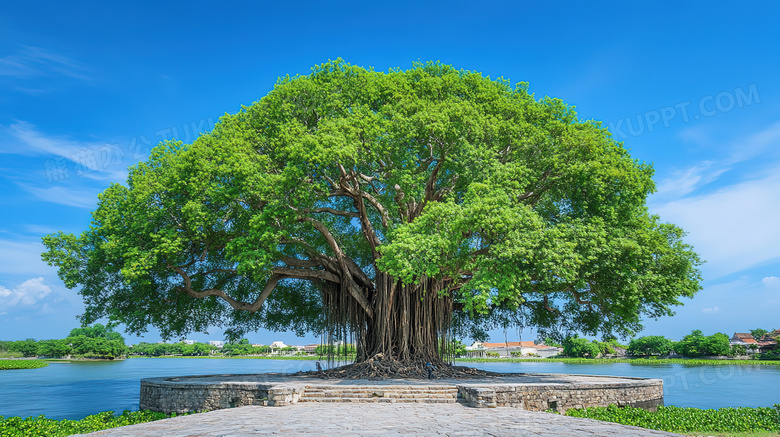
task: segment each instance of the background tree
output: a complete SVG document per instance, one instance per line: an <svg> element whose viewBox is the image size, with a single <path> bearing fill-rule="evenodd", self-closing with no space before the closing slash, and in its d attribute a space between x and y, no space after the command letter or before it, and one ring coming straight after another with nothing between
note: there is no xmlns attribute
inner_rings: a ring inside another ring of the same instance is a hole
<svg viewBox="0 0 780 437"><path fill-rule="evenodd" d="M29 338L25 340L11 342L9 349L12 351L22 353L24 357L33 357L39 355L39 346L37 341L33 338Z"/></svg>
<svg viewBox="0 0 780 437"><path fill-rule="evenodd" d="M754 339L758 341L762 339L769 331L764 329L758 328L750 331L750 332Z"/></svg>
<svg viewBox="0 0 780 437"><path fill-rule="evenodd" d="M44 260L56 266L67 287L78 287L86 303L84 323L103 318L126 324L129 332L141 332L151 323L167 338L222 325L232 340L255 328L325 332L328 339L356 343L358 367L341 374L382 375L399 372L424 375L424 363L433 361L442 372L451 371L442 361L452 333L467 332L477 335L507 322L575 332L629 335L640 329L640 318L669 315L681 297L691 297L699 288L698 256L682 240L684 231L649 214L644 201L654 189L651 166L635 160L599 123L579 120L573 108L554 98L535 99L524 82L517 85L435 63L382 73L349 65L339 60L314 67L310 75L281 79L269 94L237 114L223 116L213 130L190 143L164 142L153 150L148 161L131 167L126 185L112 184L102 193L89 229L80 235L57 233L44 237Z"/></svg>
<svg viewBox="0 0 780 437"><path fill-rule="evenodd" d="M567 357L575 357L582 358L586 357L591 358L596 358L601 352L599 345L585 338L580 338L575 335L564 340L562 344L563 349L562 354Z"/></svg>
<svg viewBox="0 0 780 437"><path fill-rule="evenodd" d="M721 333L717 333L710 336L704 336L701 330L693 330L690 334L686 335L684 338L674 345L674 349L677 353L687 357L716 356L726 356L731 353L731 349L728 335Z"/></svg>
<svg viewBox="0 0 780 437"><path fill-rule="evenodd" d="M636 339L632 339L627 350L627 354L635 356L654 356L667 355L673 351L673 342L670 340L662 336L644 336Z"/></svg>
<svg viewBox="0 0 780 437"><path fill-rule="evenodd" d="M72 354L88 357L111 359L125 355L128 349L121 334L115 332L111 326L105 326L101 324L96 324L93 326L86 326L79 328L73 329L65 340L70 346Z"/></svg>
<svg viewBox="0 0 780 437"><path fill-rule="evenodd" d="M38 342L38 355L49 357L64 357L72 353L72 347L66 339L52 339L50 340L43 340Z"/></svg>
<svg viewBox="0 0 780 437"><path fill-rule="evenodd" d="M612 342L606 342L608 341L601 342L595 340L591 342L597 347L599 351L597 355L605 356L608 355L613 355L616 353L615 346Z"/></svg>
<svg viewBox="0 0 780 437"><path fill-rule="evenodd" d="M457 340L452 340L451 345L452 351L452 355L455 357L460 357L465 356L467 352L466 347L467 346L461 342L463 341Z"/></svg>

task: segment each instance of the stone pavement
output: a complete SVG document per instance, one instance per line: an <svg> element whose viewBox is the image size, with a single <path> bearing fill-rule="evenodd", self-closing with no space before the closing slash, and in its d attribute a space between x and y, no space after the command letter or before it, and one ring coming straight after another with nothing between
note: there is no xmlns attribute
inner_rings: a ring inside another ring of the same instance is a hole
<svg viewBox="0 0 780 437"><path fill-rule="evenodd" d="M504 436L671 436L675 434L593 420L508 408L474 409L458 404L336 404L300 403L285 407L274 408L255 406L225 409L100 431L88 435L93 436L127 437L144 436L156 437L193 436L302 435L337 436L404 436L408 435L467 436L479 435Z"/></svg>

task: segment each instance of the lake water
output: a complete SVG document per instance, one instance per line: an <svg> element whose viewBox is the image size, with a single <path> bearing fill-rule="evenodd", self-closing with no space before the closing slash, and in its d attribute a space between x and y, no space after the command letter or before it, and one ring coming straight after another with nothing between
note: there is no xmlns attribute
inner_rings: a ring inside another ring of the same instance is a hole
<svg viewBox="0 0 780 437"><path fill-rule="evenodd" d="M88 415L110 410L117 411L138 409L141 378L206 374L278 372L289 373L314 369L314 361L271 360L259 359L197 359L175 358L153 359L134 358L122 361L55 363L40 369L0 371L0 416L35 416L43 414L53 419L80 419ZM780 401L777 389L780 385L780 367L744 365L692 366L677 364L652 365L610 364L582 364L521 362L517 363L500 363L464 363L460 364L500 372L563 373L643 377L664 379L664 404L688 407L709 408L744 406L771 406Z"/></svg>

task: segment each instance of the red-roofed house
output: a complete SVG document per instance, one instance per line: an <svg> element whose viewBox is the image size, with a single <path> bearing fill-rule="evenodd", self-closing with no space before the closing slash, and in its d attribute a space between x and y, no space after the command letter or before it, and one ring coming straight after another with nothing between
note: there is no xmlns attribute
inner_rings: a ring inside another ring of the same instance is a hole
<svg viewBox="0 0 780 437"><path fill-rule="evenodd" d="M780 336L780 330L773 330L772 332L768 333L762 337L758 343L759 347L759 352L764 353L773 350L777 347L778 339Z"/></svg>
<svg viewBox="0 0 780 437"><path fill-rule="evenodd" d="M757 352L759 347L759 342L749 333L735 333L730 340L730 345L737 345L744 346L748 354L753 354ZM755 345L755 347L751 348L751 345Z"/></svg>
<svg viewBox="0 0 780 437"><path fill-rule="evenodd" d="M734 345L735 344L744 345L742 346L747 346L751 344L757 344L758 342L751 334L747 333L735 333L730 340L730 344Z"/></svg>

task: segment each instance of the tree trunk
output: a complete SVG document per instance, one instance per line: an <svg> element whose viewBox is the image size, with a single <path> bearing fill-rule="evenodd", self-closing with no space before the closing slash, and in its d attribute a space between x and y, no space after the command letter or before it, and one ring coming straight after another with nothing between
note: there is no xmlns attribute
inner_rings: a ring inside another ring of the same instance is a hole
<svg viewBox="0 0 780 437"><path fill-rule="evenodd" d="M356 364L371 361L391 362L401 367L424 368L427 363L440 367L450 354L449 334L453 303L452 295L447 291L448 282L422 277L415 284L403 285L400 281L380 271L374 280L375 286L368 294L374 316L369 318L356 301L337 287L323 290L323 299L327 313L326 322L329 338L347 340L351 336L357 347Z"/></svg>
<svg viewBox="0 0 780 437"><path fill-rule="evenodd" d="M358 362L380 355L407 364L441 363L449 349L448 340L452 310L452 296L446 291L446 283L422 277L417 284L405 285L386 274L380 273L376 280L376 288L373 303L374 317L366 321L365 334L358 348Z"/></svg>

